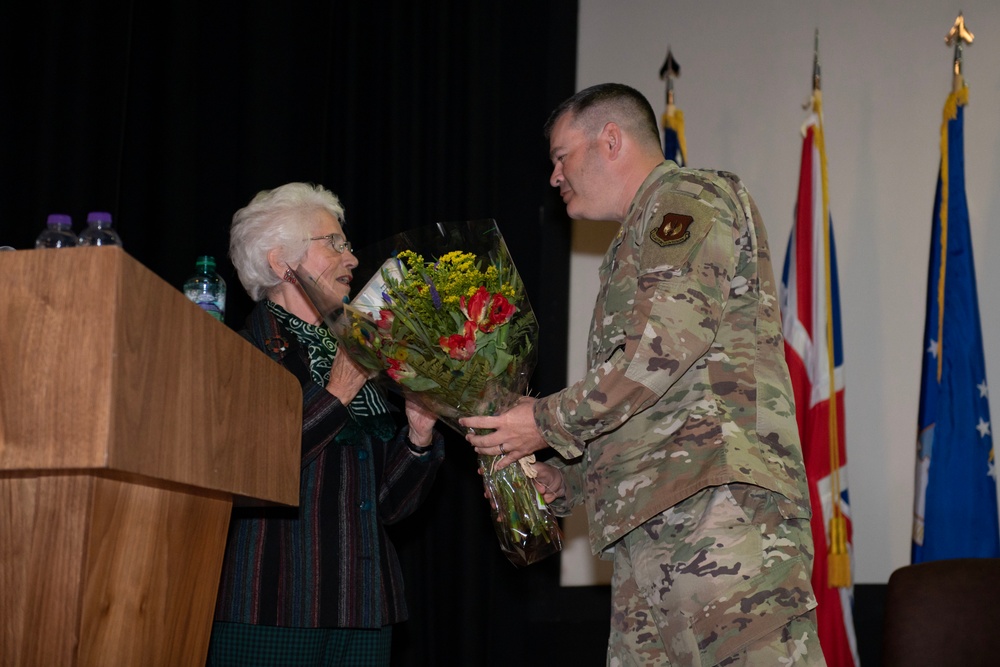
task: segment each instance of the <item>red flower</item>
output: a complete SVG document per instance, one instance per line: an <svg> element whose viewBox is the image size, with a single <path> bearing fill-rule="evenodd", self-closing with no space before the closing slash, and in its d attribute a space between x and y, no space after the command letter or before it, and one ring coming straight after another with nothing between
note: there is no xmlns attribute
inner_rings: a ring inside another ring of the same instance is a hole
<svg viewBox="0 0 1000 667"><path fill-rule="evenodd" d="M405 363L395 358L389 358L385 360L389 363L389 367L386 371L389 376L395 381L416 377L415 371Z"/></svg>
<svg viewBox="0 0 1000 667"><path fill-rule="evenodd" d="M502 294L498 293L491 295L485 286L480 286L472 297L467 300L465 296L460 297L460 309L470 322L472 322L484 333L492 332L495 328L509 321L516 309Z"/></svg>
<svg viewBox="0 0 1000 667"><path fill-rule="evenodd" d="M480 286L470 299L467 301L465 296L460 297L460 308L469 320L479 325L484 321L484 317L486 313L487 305L490 300L490 294L485 286Z"/></svg>
<svg viewBox="0 0 1000 667"><path fill-rule="evenodd" d="M462 361L470 359L475 352L476 346L475 339L476 325L470 321L464 323L464 333L440 337L439 342L442 349L448 353L451 358Z"/></svg>
<svg viewBox="0 0 1000 667"><path fill-rule="evenodd" d="M391 310L385 309L380 309L380 317L377 323L378 328L388 331L391 328L394 317L394 315Z"/></svg>
<svg viewBox="0 0 1000 667"><path fill-rule="evenodd" d="M489 332L510 320L516 309L514 305L510 304L506 297L499 293L493 295L489 309L488 322L484 324L480 324L480 329L485 332Z"/></svg>

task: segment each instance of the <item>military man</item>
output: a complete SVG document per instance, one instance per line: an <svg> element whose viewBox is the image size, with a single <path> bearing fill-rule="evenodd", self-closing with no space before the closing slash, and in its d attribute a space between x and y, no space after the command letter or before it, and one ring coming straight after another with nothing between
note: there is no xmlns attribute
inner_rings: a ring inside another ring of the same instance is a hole
<svg viewBox="0 0 1000 667"><path fill-rule="evenodd" d="M584 502L593 552L614 561L608 665L825 665L816 633L815 600L810 584L812 553L808 493L782 339L777 295L765 231L757 208L741 181L734 174L681 168L662 157L654 112L642 94L622 84L603 84L581 91L556 108L545 127L553 168L550 184L558 189L572 219L615 220L622 224L604 259L588 345L588 372L582 380L548 397L524 400L503 415L463 419L464 426L496 430L467 438L479 453L503 455L502 466L550 446L560 455L538 465L536 485L560 515Z"/></svg>

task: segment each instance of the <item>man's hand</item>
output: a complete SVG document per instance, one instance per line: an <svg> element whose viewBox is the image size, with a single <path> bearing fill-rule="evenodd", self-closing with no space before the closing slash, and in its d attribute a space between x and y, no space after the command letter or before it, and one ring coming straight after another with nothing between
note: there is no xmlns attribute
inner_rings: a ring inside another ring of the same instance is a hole
<svg viewBox="0 0 1000 667"><path fill-rule="evenodd" d="M533 465L538 475L533 480L537 490L542 494L546 503L552 503L557 499L565 496L565 491L564 478L561 470L548 464L539 462Z"/></svg>
<svg viewBox="0 0 1000 667"><path fill-rule="evenodd" d="M533 416L534 398L524 397L513 408L499 415L468 417L459 420L461 426L472 429L492 429L492 432L482 435L468 434L466 438L473 446L478 454L503 456L497 461L496 468L500 469L515 462L521 458L549 446L539 432Z"/></svg>

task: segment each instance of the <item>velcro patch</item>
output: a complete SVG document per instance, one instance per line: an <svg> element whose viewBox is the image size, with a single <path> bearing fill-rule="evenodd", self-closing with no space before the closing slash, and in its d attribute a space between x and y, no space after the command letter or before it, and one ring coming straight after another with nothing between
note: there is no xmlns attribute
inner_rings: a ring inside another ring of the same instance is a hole
<svg viewBox="0 0 1000 667"><path fill-rule="evenodd" d="M675 213L668 213L664 215L660 226L650 231L650 238L656 243L662 247L681 244L691 236L688 228L694 220L692 216Z"/></svg>

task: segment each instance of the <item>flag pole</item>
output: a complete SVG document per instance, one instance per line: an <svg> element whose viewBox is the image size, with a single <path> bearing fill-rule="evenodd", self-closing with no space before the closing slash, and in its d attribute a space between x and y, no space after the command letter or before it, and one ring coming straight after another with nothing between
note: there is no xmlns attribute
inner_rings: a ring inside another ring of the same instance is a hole
<svg viewBox="0 0 1000 667"><path fill-rule="evenodd" d="M815 28L814 37L814 52L813 75L813 91L815 92L821 90L821 69L819 57L819 32L818 28Z"/></svg>
<svg viewBox="0 0 1000 667"><path fill-rule="evenodd" d="M973 44L974 36L966 27L962 12L960 12L957 17L951 29L945 38L946 45L950 46L954 45L953 72L953 85L952 92L957 93L960 89L965 88L962 69L964 44Z"/></svg>
<svg viewBox="0 0 1000 667"><path fill-rule="evenodd" d="M917 438L917 458L911 561L917 563L950 558L997 557L1000 553L1000 524L998 520L994 445L989 409L982 332L978 304L968 203L966 199L964 154L965 112L969 94L963 71L963 49L974 39L961 13L944 40L946 45L953 48L952 85L943 108L940 135L940 165L934 200Z"/></svg>
<svg viewBox="0 0 1000 667"><path fill-rule="evenodd" d="M849 587L851 583L850 557L847 545L847 527L841 504L841 492L840 473L841 465L836 382L836 364L834 354L834 340L832 304L833 300L832 293L829 198L827 165L822 113L822 94L821 67L819 53L819 32L817 27L814 34L814 52L811 107L817 118L815 140L820 156L822 199L823 243L825 266L826 320L827 355L829 390L829 406L828 417L832 512L829 528L828 573L828 586L833 587Z"/></svg>
<svg viewBox="0 0 1000 667"><path fill-rule="evenodd" d="M815 545L811 582L817 599L817 635L830 666L855 667L859 664L853 615L852 554L852 527L845 442L844 369L839 288L822 103L822 75L818 28L814 35L814 56L810 73L810 93L802 107L805 119L801 128L802 140L801 159L793 228L790 233L782 277L782 328L785 339L785 352L795 398L796 419L801 440L812 511L810 529Z"/></svg>

